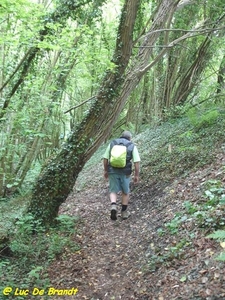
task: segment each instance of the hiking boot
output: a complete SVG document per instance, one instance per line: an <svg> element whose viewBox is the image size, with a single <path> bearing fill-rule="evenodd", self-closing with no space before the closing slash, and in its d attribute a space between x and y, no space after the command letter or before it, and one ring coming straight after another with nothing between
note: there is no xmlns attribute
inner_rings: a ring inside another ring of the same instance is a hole
<svg viewBox="0 0 225 300"><path fill-rule="evenodd" d="M117 206L113 204L111 207L111 220L115 220L113 221L117 220Z"/></svg>
<svg viewBox="0 0 225 300"><path fill-rule="evenodd" d="M130 214L130 212L126 210L125 211L121 211L121 218L124 220L128 218L129 218Z"/></svg>

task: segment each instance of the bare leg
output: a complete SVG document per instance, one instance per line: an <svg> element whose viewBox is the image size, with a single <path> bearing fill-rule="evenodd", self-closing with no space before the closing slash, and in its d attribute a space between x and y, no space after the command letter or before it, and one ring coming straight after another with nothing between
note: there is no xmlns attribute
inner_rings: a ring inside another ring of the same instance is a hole
<svg viewBox="0 0 225 300"><path fill-rule="evenodd" d="M116 203L117 199L117 194L112 192L109 196L110 196L111 206L111 219L113 220L117 220L117 207Z"/></svg>
<svg viewBox="0 0 225 300"><path fill-rule="evenodd" d="M127 207L129 199L129 194L126 194L122 193L122 208L121 215L122 219L127 219L130 215L131 214L127 211Z"/></svg>
<svg viewBox="0 0 225 300"><path fill-rule="evenodd" d="M117 199L117 194L112 192L113 193L109 193L111 194L109 195L111 203L116 203Z"/></svg>
<svg viewBox="0 0 225 300"><path fill-rule="evenodd" d="M129 194L126 194L122 193L122 205L128 205L129 198Z"/></svg>

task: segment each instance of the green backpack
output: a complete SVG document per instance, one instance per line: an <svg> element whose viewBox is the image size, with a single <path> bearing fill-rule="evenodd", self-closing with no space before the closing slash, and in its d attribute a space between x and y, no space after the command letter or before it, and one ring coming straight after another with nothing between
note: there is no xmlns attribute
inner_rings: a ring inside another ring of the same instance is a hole
<svg viewBox="0 0 225 300"><path fill-rule="evenodd" d="M113 144L111 147L110 157L109 162L112 167L117 168L125 168L127 163L127 151L128 146L132 144L132 142L128 142L125 146L123 143L117 143L116 139L114 142L113 140Z"/></svg>

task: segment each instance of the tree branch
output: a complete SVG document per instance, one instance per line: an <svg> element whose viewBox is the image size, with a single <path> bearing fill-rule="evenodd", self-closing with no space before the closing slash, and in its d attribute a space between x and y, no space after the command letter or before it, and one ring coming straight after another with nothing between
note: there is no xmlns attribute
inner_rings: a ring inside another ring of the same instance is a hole
<svg viewBox="0 0 225 300"><path fill-rule="evenodd" d="M92 96L92 97L75 106L72 107L63 113L65 114L71 111L72 110L73 110L79 107L92 100L96 98L96 96Z"/></svg>
<svg viewBox="0 0 225 300"><path fill-rule="evenodd" d="M192 33L199 33L195 36L209 33L215 31L224 30L225 28L225 26L223 26L216 28L208 28L200 29L202 27L200 26L193 29L192 30L176 29L169 29L165 28L156 30L149 32L143 36L139 38L139 40L144 39L155 33L159 33L168 31L175 32ZM141 48L145 46L140 46L138 47L134 47L137 48ZM152 46L147 46L150 47ZM200 28L198 29L196 28ZM154 47L156 47L155 45ZM203 28L203 25L202 26Z"/></svg>

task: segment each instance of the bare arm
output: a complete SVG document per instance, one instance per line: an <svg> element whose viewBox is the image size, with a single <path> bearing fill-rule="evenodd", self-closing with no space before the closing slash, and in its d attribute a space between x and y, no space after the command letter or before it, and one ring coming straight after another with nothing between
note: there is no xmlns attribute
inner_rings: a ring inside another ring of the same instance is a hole
<svg viewBox="0 0 225 300"><path fill-rule="evenodd" d="M140 162L135 162L134 165L134 182L135 184L139 182L139 176L140 166Z"/></svg>
<svg viewBox="0 0 225 300"><path fill-rule="evenodd" d="M103 161L104 171L104 175L105 179L108 179L108 159L104 158Z"/></svg>

